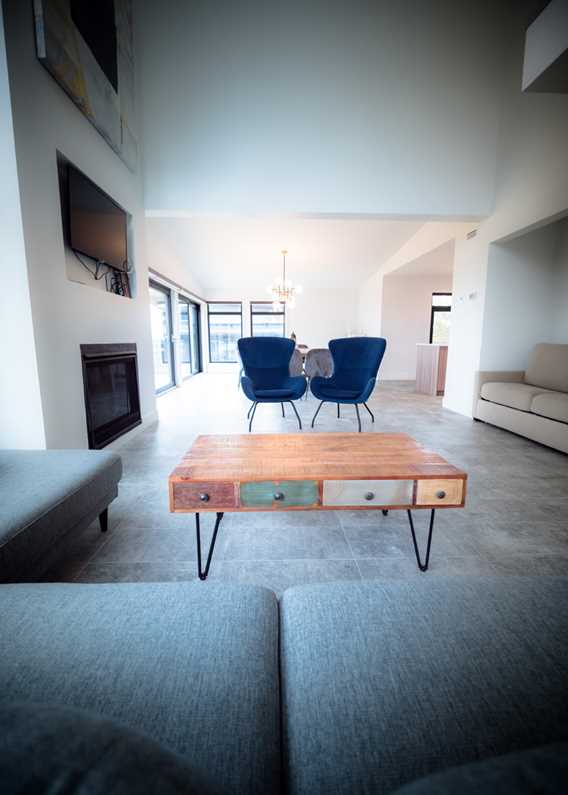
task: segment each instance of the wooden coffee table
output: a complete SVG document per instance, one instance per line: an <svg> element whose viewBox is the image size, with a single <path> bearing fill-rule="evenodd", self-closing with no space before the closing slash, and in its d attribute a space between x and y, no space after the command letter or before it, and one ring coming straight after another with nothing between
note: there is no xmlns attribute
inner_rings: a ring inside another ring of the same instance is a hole
<svg viewBox="0 0 568 795"><path fill-rule="evenodd" d="M425 449L407 434L367 433L280 434L199 436L169 479L170 512L195 514L197 545L197 562L199 578L205 580L209 570L220 523L225 512L324 510L381 510L386 515L389 510L406 510L418 567L426 572L429 562L435 513L437 508L463 508L465 503L467 475L435 453ZM430 509L430 517L425 558L420 557L412 514L414 509ZM200 517L201 512L216 512L216 520L205 568L202 568Z"/></svg>

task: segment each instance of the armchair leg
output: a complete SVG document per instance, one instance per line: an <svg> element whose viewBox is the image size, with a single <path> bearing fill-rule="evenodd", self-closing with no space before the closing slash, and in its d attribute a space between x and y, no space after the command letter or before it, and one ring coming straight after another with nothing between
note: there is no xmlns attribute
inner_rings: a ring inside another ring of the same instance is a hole
<svg viewBox="0 0 568 795"><path fill-rule="evenodd" d="M249 419L254 406L254 401L249 408L247 415L247 419Z"/></svg>
<svg viewBox="0 0 568 795"><path fill-rule="evenodd" d="M315 421L319 413L319 412L325 401L322 400L315 413L311 423L311 426L313 429Z"/></svg>
<svg viewBox="0 0 568 795"><path fill-rule="evenodd" d="M289 401L289 402L293 409L299 424L299 429L302 430L302 425L300 417L294 404L292 401Z"/></svg>
<svg viewBox="0 0 568 795"><path fill-rule="evenodd" d="M356 411L357 415L358 425L358 431L361 432L361 422L358 404L355 404Z"/></svg>
<svg viewBox="0 0 568 795"><path fill-rule="evenodd" d="M281 403L282 417L285 418L285 413L284 404L283 402Z"/></svg>
<svg viewBox="0 0 568 795"><path fill-rule="evenodd" d="M252 413L250 417L249 428L249 434L251 431L252 425L258 403L259 402L255 402L253 405L252 409Z"/></svg>
<svg viewBox="0 0 568 795"><path fill-rule="evenodd" d="M363 403L364 406L370 415L371 417L372 422L374 423L375 419L373 414L366 403Z"/></svg>
<svg viewBox="0 0 568 795"><path fill-rule="evenodd" d="M340 403L337 403L337 417L339 420L340 416Z"/></svg>

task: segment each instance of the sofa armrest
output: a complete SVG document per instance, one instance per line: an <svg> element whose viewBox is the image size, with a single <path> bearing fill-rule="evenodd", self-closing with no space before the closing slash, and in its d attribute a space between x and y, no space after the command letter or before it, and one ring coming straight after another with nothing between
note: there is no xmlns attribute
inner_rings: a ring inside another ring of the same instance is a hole
<svg viewBox="0 0 568 795"><path fill-rule="evenodd" d="M525 371L478 371L475 375L473 401L473 407L472 414L475 419L477 403L481 395L481 389L484 384L490 382L524 382Z"/></svg>

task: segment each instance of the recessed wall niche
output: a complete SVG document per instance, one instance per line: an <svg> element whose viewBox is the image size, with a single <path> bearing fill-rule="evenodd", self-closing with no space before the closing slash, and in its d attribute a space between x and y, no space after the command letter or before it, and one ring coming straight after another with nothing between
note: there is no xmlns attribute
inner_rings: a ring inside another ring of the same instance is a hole
<svg viewBox="0 0 568 795"><path fill-rule="evenodd" d="M70 281L120 297L128 299L133 298L136 292L136 277L133 262L134 237L132 216L101 188L62 154L57 152L57 164L63 241L66 276Z"/></svg>

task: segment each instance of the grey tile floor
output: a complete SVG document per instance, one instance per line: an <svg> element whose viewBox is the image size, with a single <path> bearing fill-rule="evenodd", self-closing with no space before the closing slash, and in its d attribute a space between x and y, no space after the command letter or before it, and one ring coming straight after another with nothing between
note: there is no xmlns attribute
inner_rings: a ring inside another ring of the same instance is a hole
<svg viewBox="0 0 568 795"><path fill-rule="evenodd" d="M423 574L417 569L405 512L392 512L386 517L375 511L363 511L226 514L221 527L208 581L232 581L261 584L279 592L292 585L322 581L474 575L541 575L568 574L568 456L490 426L476 422L443 409L440 399L414 394L412 382L387 382L380 384L369 402L377 418L374 426L363 411L364 431L406 432L469 473L467 508L437 511L429 572ZM196 580L194 524L192 515L173 515L168 512L167 477L198 433L245 433L248 402L236 388L236 374L201 375L158 399L160 421L119 448L125 468L119 497L110 507L110 530L102 535L96 523L75 540L66 558L47 576L47 580L91 582ZM322 408L314 431L309 428L317 403L313 397L297 404L306 432L356 430L354 409L345 406L338 421L334 405ZM289 433L298 430L291 408L283 420L278 405L258 407L253 432ZM427 512L415 513L420 545L424 544L427 528ZM204 544L208 544L212 517L204 517Z"/></svg>

